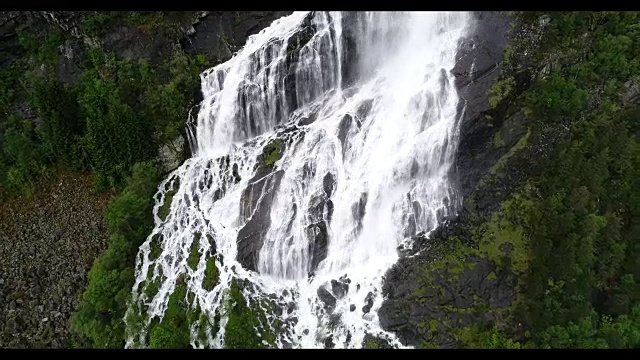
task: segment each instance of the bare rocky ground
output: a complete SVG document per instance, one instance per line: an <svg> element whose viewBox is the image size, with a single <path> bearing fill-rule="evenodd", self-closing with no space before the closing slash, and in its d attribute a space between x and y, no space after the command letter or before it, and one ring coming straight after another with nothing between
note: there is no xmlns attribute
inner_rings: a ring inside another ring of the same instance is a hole
<svg viewBox="0 0 640 360"><path fill-rule="evenodd" d="M43 187L38 188L30 199L15 197L0 205L0 348L56 348L67 347L70 336L69 318L78 304L87 281L87 275L95 259L107 246L107 230L102 215L110 195L96 193L91 187L91 178L87 176L65 174L57 177Z"/></svg>

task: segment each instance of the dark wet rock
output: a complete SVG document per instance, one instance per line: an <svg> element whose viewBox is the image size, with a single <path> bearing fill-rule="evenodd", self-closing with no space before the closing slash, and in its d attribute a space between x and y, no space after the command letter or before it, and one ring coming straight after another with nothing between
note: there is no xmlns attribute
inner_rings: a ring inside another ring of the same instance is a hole
<svg viewBox="0 0 640 360"><path fill-rule="evenodd" d="M490 169L527 134L526 121L520 109L510 109L505 105L494 109L489 105L487 93L494 79L498 76L510 20L499 13L476 13L478 21L472 34L459 44L456 67L452 70L460 98L459 112L466 106L461 125L460 140L451 176L465 201L459 215L452 217L438 214L441 225L427 237L424 233L413 236L413 249L401 251L401 258L386 275L383 287L384 301L378 313L382 328L395 332L403 343L417 346L426 343L445 348L461 346L450 330L451 326L458 328L478 323L491 324L514 302L516 291L516 281L513 275L498 272L495 263L483 257L471 256L464 259L465 267L454 274L442 269L435 269L428 266L448 250L443 245L450 238L455 236L465 242L472 238L468 225L473 214L475 221L488 217L514 188L533 171L524 154L517 153L509 158L510 163L517 164L509 167L505 180L478 182L490 174ZM519 92L526 86L527 80L525 76L515 81ZM500 250L507 255L513 248L505 244ZM491 310L478 312L481 304ZM428 280L422 280L426 271L429 275ZM408 225L410 231L410 219L406 219Z"/></svg>
<svg viewBox="0 0 640 360"><path fill-rule="evenodd" d="M297 304L294 302L288 302L287 305L287 314L290 314L294 312L297 308ZM296 317L295 322L297 322L297 318Z"/></svg>
<svg viewBox="0 0 640 360"><path fill-rule="evenodd" d="M334 192L336 182L335 177L332 173L328 172L323 178L323 189L326 196L329 197L333 194L333 190Z"/></svg>
<svg viewBox="0 0 640 360"><path fill-rule="evenodd" d="M303 117L299 119L297 123L299 127L300 126L304 126L309 125L313 123L317 120L317 113L312 113L307 117Z"/></svg>
<svg viewBox="0 0 640 360"><path fill-rule="evenodd" d="M318 289L317 294L319 298L325 305L325 309L329 310L330 311L335 307L336 303L336 298L323 286L322 286Z"/></svg>
<svg viewBox="0 0 640 360"><path fill-rule="evenodd" d="M513 249L513 244L507 242L507 243L502 244L499 248L499 249L505 256L509 256L511 253Z"/></svg>
<svg viewBox="0 0 640 360"><path fill-rule="evenodd" d="M456 343L448 342L447 338L452 335L445 328L439 329L444 324L453 324L461 327L483 321L492 321L492 318L486 320L472 309L482 303L494 311L499 311L511 305L515 299L515 277L498 273L494 264L485 258L472 256L466 259L464 263L472 265L463 269L457 277L441 270L429 270L431 275L429 282L414 281L421 278L417 272L424 272L431 255L420 255L410 258L404 258L388 272L383 291L387 298L383 303L379 313L381 326L385 329L396 331L401 341L407 344L417 345L428 339L432 343L443 347L447 346L456 347ZM432 334L430 329L427 333L419 333L419 329L426 324L435 324L439 330ZM469 312L464 309L473 310Z"/></svg>
<svg viewBox="0 0 640 360"><path fill-rule="evenodd" d="M11 11L5 11L0 14L0 60L3 67L9 66L17 59L22 56L25 52L24 48L21 45L18 36L18 32L32 25L33 25L35 17L33 12Z"/></svg>
<svg viewBox="0 0 640 360"><path fill-rule="evenodd" d="M356 117L360 120L362 120L366 118L370 112L373 106L373 99L369 99L362 102L359 106L356 111Z"/></svg>
<svg viewBox="0 0 640 360"><path fill-rule="evenodd" d="M239 230L237 239L238 245L238 253L237 258L244 268L256 271L257 267L258 254L263 244L265 235L270 223L270 212L274 194L279 185L285 171L279 170L271 175L250 183L243 193L241 203L243 204L241 216L251 219ZM266 195L261 197L264 191Z"/></svg>
<svg viewBox="0 0 640 360"><path fill-rule="evenodd" d="M338 138L344 149L346 145L345 142L353 121L353 117L349 114L345 114L341 120L338 127L339 128L338 137Z"/></svg>
<svg viewBox="0 0 640 360"><path fill-rule="evenodd" d="M330 336L324 340L324 345L326 349L331 349L335 347L335 343L333 341L333 336Z"/></svg>
<svg viewBox="0 0 640 360"><path fill-rule="evenodd" d="M333 294L339 299L343 298L346 294L347 293L349 288L349 284L345 282L335 280L331 280L331 286Z"/></svg>
<svg viewBox="0 0 640 360"><path fill-rule="evenodd" d="M311 254L311 269L315 270L321 261L326 258L328 249L328 234L326 221L320 221L320 222L310 225L306 228L306 233L309 240L309 254Z"/></svg>
<svg viewBox="0 0 640 360"><path fill-rule="evenodd" d="M374 296L373 292L369 292L365 298L365 304L362 309L363 313L365 314L369 313L373 305L374 300Z"/></svg>
<svg viewBox="0 0 640 360"><path fill-rule="evenodd" d="M458 109L460 113L464 107L464 114L460 127L460 138L452 175L463 199L468 199L481 178L487 174L493 165L515 145L526 133L526 120L519 109L508 109L508 101L492 110L488 100L489 89L500 72L499 66L502 61L504 49L507 44L507 36L511 19L501 14L494 12L475 12L476 20L472 34L462 41L459 45L456 65L452 71L456 78L455 83L460 99ZM509 189L503 189L498 193L487 193L480 205L483 211L493 211L502 198L508 194ZM508 186L517 186L519 178L523 178L521 171L527 171L532 167L528 165L513 168L521 174L509 174L504 184ZM522 91L528 86L529 78L525 70L516 76L515 94ZM502 139L502 144L495 144L495 138ZM471 211L475 209L464 209Z"/></svg>
<svg viewBox="0 0 640 360"><path fill-rule="evenodd" d="M195 54L204 53L211 62L216 63L222 62L230 59L233 53L243 46L249 36L258 32L269 25L276 19L289 14L291 12L279 11L261 11L243 12L220 11L203 12L202 16L193 27L194 32L185 43L185 50L191 54Z"/></svg>

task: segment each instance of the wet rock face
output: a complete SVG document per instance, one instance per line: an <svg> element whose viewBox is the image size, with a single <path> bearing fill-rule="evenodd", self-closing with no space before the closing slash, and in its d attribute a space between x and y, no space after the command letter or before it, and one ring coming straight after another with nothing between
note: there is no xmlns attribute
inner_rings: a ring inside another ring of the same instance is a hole
<svg viewBox="0 0 640 360"><path fill-rule="evenodd" d="M487 115L492 115L492 110L488 100L488 92L493 82L500 72L498 67L503 58L503 53L507 43L507 37L510 21L509 19L495 12L477 12L475 16L476 20L472 35L463 40L459 45L456 65L452 71L455 76L455 83L460 99L458 106L459 114L464 109L464 114L460 127L460 136L455 167L458 172L451 175L460 183L458 187L464 199L470 194L479 180L503 154L491 153L491 141L493 137L494 125L487 121Z"/></svg>
<svg viewBox="0 0 640 360"><path fill-rule="evenodd" d="M36 347L55 348L69 347L69 316L75 311L88 280L87 274L95 259L107 246L107 231L102 215L108 198L98 196L91 193L91 181L85 178L65 176L57 179L36 193L32 203L16 197L0 205L0 347L32 348Z"/></svg>
<svg viewBox="0 0 640 360"><path fill-rule="evenodd" d="M435 260L432 248L453 235L465 238L456 225L460 218L446 219L445 224L432 233L428 240L424 235L414 237L412 250L401 254L401 259L386 275L383 289L384 301L379 311L380 322L383 329L396 332L403 343L418 346L427 341L440 347L455 347L459 345L448 330L448 326L463 326L482 321L490 321L495 309L503 309L510 305L515 297L515 278L507 274L495 274L495 264L484 258L472 257L465 260L469 265L456 276L445 271L433 269L429 266ZM450 175L464 199L474 192L479 181L509 148L496 149L492 144L496 125L510 124L500 131L505 133L510 146L522 136L522 118L512 114L510 122L501 120L495 124L487 123L487 115L496 115L489 103L487 94L494 80L499 74L499 67L507 41L506 37L510 20L498 13L482 12L475 15L476 21L472 33L459 44L456 65L452 71L460 100L458 108L459 114L464 110L456 159ZM482 315L470 310L480 302L493 309ZM425 279L425 271L430 274L430 279ZM466 210L462 209L463 216Z"/></svg>
<svg viewBox="0 0 640 360"><path fill-rule="evenodd" d="M215 63L223 62L231 58L232 54L243 46L249 36L255 34L272 23L276 19L290 14L292 12L286 11L260 11L244 12L222 11L214 11L204 13L202 18L193 26L194 30L194 34L185 41L185 48L186 52L191 54L204 53L208 59Z"/></svg>
<svg viewBox="0 0 640 360"><path fill-rule="evenodd" d="M453 326L458 328L479 323L489 323L495 321L496 314L510 306L515 299L516 278L512 275L496 273L495 264L485 258L471 257L465 261L472 266L467 267L457 275L439 270L430 272L431 278L424 279L425 264L417 265L414 258L403 258L389 273L383 292L390 300L385 301L379 311L380 324L382 328L396 332L402 342L409 345L418 346L425 340L442 347L456 347L460 345L453 338L449 328ZM433 261L421 257L420 261ZM480 311L482 305L488 310Z"/></svg>
<svg viewBox="0 0 640 360"><path fill-rule="evenodd" d="M273 199L285 171L279 170L268 175L260 178L261 173L257 172L247 188L243 191L241 203L243 217L251 219L239 230L237 239L238 249L237 259L242 264L245 269L257 271L258 255L263 243L270 224L270 214Z"/></svg>

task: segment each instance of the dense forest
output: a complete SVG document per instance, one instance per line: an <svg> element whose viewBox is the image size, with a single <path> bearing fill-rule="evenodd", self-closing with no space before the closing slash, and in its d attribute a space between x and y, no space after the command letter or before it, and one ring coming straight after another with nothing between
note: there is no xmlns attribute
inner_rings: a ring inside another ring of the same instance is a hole
<svg viewBox="0 0 640 360"><path fill-rule="evenodd" d="M633 12L527 12L507 14L513 19L509 43L500 66L501 74L488 92L493 110L487 121L521 110L528 131L483 180L485 184L498 181L502 173L511 171L509 158L520 152L532 158L530 175L506 194L491 213L468 217L457 225L458 235L447 236L445 256L425 266L424 274L446 267L452 275L455 269L468 267L470 257L483 257L496 264L496 273L514 275L517 297L508 308L499 310L499 321L479 322L450 330L462 347L508 348L634 348L640 346L640 126L640 14ZM4 201L29 201L39 186L65 173L89 174L96 192L113 194L104 215L108 234L108 247L93 263L81 301L68 323L71 335L65 340L65 347L124 347L125 335L124 317L134 280L133 268L136 252L152 228L152 198L162 177L157 149L179 137L199 89L199 73L213 63L203 55L190 55L177 51L160 59L127 59L95 46L83 53L80 79L70 84L60 81L59 56L70 34L52 27L45 30L19 32L22 55L0 70L0 199ZM82 31L99 36L121 23L168 37L179 37L176 15L170 13L92 13L81 18ZM175 291L164 319L150 331L151 347L190 347L189 323L200 314L179 307L179 290ZM261 314L239 296L234 296L237 305L230 316L228 347L261 347L250 324ZM37 120L27 119L16 104L26 103L37 113ZM532 153L532 143L544 144L543 153ZM497 130L494 145L499 148L503 142ZM421 347L434 347L439 345L423 340ZM7 347L9 335L2 335L2 345ZM482 308L479 317L493 309ZM373 340L366 347L381 346ZM545 140L552 131L555 141ZM500 250L509 243L510 252Z"/></svg>
<svg viewBox="0 0 640 360"><path fill-rule="evenodd" d="M522 50L530 47L526 38L517 38L506 59L503 82L508 83L518 71L543 64L526 91L506 99L522 106L528 119L533 136L550 123L568 129L541 167L537 176L530 178L519 192L512 195L506 209L506 221L519 230L522 243L520 263L505 263L507 267L521 266L516 271L521 289L514 311L524 328L520 338L524 345L534 347L622 348L640 346L639 266L640 226L640 151L637 140L639 107L629 99L640 74L638 13L526 13L519 17L522 28L536 29L544 21L540 42L530 54Z"/></svg>

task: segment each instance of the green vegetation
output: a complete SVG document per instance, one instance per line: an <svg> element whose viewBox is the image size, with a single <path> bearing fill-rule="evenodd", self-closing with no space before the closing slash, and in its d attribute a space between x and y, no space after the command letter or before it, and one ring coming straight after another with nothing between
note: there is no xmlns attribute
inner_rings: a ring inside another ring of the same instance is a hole
<svg viewBox="0 0 640 360"><path fill-rule="evenodd" d="M489 102L492 107L496 107L501 101L505 99L512 90L515 85L515 80L511 77L499 80L495 82L489 90Z"/></svg>
<svg viewBox="0 0 640 360"><path fill-rule="evenodd" d="M265 311L270 311L271 307L270 303L266 300L258 299L253 299L248 305L240 290L237 280L233 280L230 289L230 302L227 307L229 319L226 328L224 341L227 348L265 348L269 346L273 346L275 342L275 334L265 328L267 323L266 315ZM260 337L256 332L256 328L260 329ZM265 324L264 328L261 324Z"/></svg>
<svg viewBox="0 0 640 360"><path fill-rule="evenodd" d="M263 162L266 167L273 167L275 163L278 159L282 150L283 144L282 140L276 139L266 145L263 150Z"/></svg>
<svg viewBox="0 0 640 360"><path fill-rule="evenodd" d="M216 284L218 283L219 279L219 275L218 270L215 263L215 256L210 256L206 262L205 273L205 277L203 282L203 286L206 290L211 291Z"/></svg>
<svg viewBox="0 0 640 360"><path fill-rule="evenodd" d="M174 34L179 31L179 22L187 15L180 12L150 12L146 11L140 12L110 11L97 11L82 17L80 24L83 31L92 36L100 37L106 35L116 26L125 26L131 28L137 28L146 32L159 31L169 32Z"/></svg>
<svg viewBox="0 0 640 360"><path fill-rule="evenodd" d="M440 303L433 310L481 319L490 311L496 320L465 324L461 317L450 321L427 319L419 325L424 347L435 346L435 336L446 329L464 346L481 348L568 347L603 348L640 348L640 148L638 144L640 105L631 102L633 85L640 83L640 15L632 12L559 12L547 14L531 12L517 15L513 43L505 52L502 75L489 91L489 101L494 110L504 107L523 109L527 132L491 169L488 178L496 178L508 171L516 156L537 144L545 156L530 155L541 168L491 214L475 215L466 236L449 236L440 254L417 279L416 302L447 290L434 281L437 273L455 282L478 265L478 259L489 260L496 267L485 279L495 283L509 274L516 277L517 299L507 308L494 309L477 293L471 293L474 304L466 308ZM70 40L57 30L46 33L20 33L19 40L27 54L0 70L0 197L26 193L55 168L94 173L99 188L123 189L111 202L105 214L109 233L109 248L95 262L89 274L89 283L71 323L78 347L123 347L125 334L124 313L132 290L134 255L152 227L152 199L161 175L153 162L157 149L178 137L200 72L207 60L201 55L193 57L177 52L157 64L147 59L124 60L95 47L83 54L81 81L60 82L58 47ZM229 319L224 339L228 347L258 348L272 346L276 336L268 329L266 315L273 305L262 298L247 302L233 280L226 309ZM190 300L182 277L170 298L165 317L150 324L148 344L152 347L189 347L191 323L210 321ZM97 12L81 18L81 29L94 37L101 37L115 25L131 26L145 33L174 34L179 15L156 13ZM285 145L279 139L263 147L263 166L273 168ZM206 260L204 287L211 290L219 280L213 254ZM508 133L495 132L494 148L504 148ZM187 263L193 270L197 264L198 235ZM526 89L515 80L524 72L533 78ZM547 144L542 135L551 132L559 135L558 143ZM158 292L158 282L151 282L143 289L150 296ZM26 103L38 116L31 117L16 109ZM160 255L159 238L152 242L152 259ZM372 349L382 345L372 340L363 345ZM549 20L543 29L540 24L542 14ZM164 219L168 209L165 205L159 213ZM499 110L486 117L494 122ZM141 321L135 315L127 321Z"/></svg>
<svg viewBox="0 0 640 360"><path fill-rule="evenodd" d="M79 31L93 38L90 47L54 27L28 27L17 35L25 53L0 70L0 198L29 194L39 181L46 181L54 171L72 171L92 174L98 191L111 190L114 195L105 214L109 235L109 247L95 262L89 274L89 281L81 302L71 321L75 347L122 347L124 343L124 314L133 283L134 255L152 228L152 196L156 190L161 176L154 159L160 147L171 143L179 136L195 91L199 85L199 72L208 65L205 56L189 56L176 49L159 59L150 55L118 56L107 50L110 46L98 46L106 35L117 29L152 39L164 38L177 41L180 26L191 14L178 12L92 12L79 17ZM189 333L175 333L183 324L171 307L164 321L151 334L151 345L188 346ZM73 59L62 58L61 47L73 44ZM79 68L74 79L62 72L67 65ZM150 296L158 291L158 282L151 282L144 290ZM152 242L152 256L159 256L160 245L157 240ZM170 304L176 303L180 294L174 294ZM162 207L161 215L166 217L167 207ZM168 204L173 194L168 194Z"/></svg>
<svg viewBox="0 0 640 360"><path fill-rule="evenodd" d="M624 101L630 80L636 82L640 74L640 29L637 25L639 18L636 13L588 12L558 13L545 14L548 20L538 47L533 47L527 33L539 31L541 13L518 14L516 27L521 29L509 54L503 75L490 92L494 108L503 98L511 101L510 107L523 107L530 131L492 169L490 177L507 170L510 158L516 151L526 151L526 144L539 143L544 129L566 130L557 145L546 150L549 156L538 160L542 169L503 204L502 209L483 224L474 225L474 243L478 244L478 250L457 251L459 259L466 252L480 253L498 264L500 270L518 275L518 299L509 309L511 327L505 332L496 332L496 328L477 325L455 330L464 347L562 347L615 348L640 346L640 281L640 222L640 147L638 143L640 106ZM520 71L532 71L531 87L514 94L511 78ZM513 248L507 256L500 250L507 243Z"/></svg>
<svg viewBox="0 0 640 360"><path fill-rule="evenodd" d="M20 193L28 193L36 180L47 177L50 169L58 165L77 171L93 171L96 175L98 188L121 188L123 179L130 173L133 164L152 160L162 144L170 144L179 135L199 82L199 73L207 63L203 56L190 57L178 51L163 62L151 64L148 59L126 60L94 48L89 49L81 62L82 67L81 82L60 83L58 70L61 59L58 48L68 40L62 32L54 31L48 33L22 32L18 39L27 53L0 72L0 112L3 118L0 127L0 197ZM96 36L110 24L125 21L120 25L158 27L176 26L177 22L161 13L133 13L128 16L122 12L100 12L82 17L80 23L84 31L96 31ZM26 103L37 112L38 120L24 119L22 113L15 111L16 104Z"/></svg>
<svg viewBox="0 0 640 360"><path fill-rule="evenodd" d="M190 338L189 323L187 317L188 310L186 302L186 287L183 282L183 277L180 277L176 284L174 291L169 298L168 306L161 321L153 325L149 332L149 348L190 348Z"/></svg>
<svg viewBox="0 0 640 360"><path fill-rule="evenodd" d="M176 188L174 188L165 193L165 197L164 202L160 208L158 210L158 215L162 220L166 220L167 215L168 216L173 198L177 190L177 185Z"/></svg>
<svg viewBox="0 0 640 360"><path fill-rule="evenodd" d="M73 316L71 322L72 329L82 339L79 346L93 346L103 348L120 348L124 346L124 325L123 318L134 281L133 267L137 250L151 230L153 222L151 212L153 195L160 179L160 172L150 163L138 163L133 168L133 173L122 193L111 201L105 213L109 234L109 246L106 252L96 260L89 273L89 281L78 310Z"/></svg>

